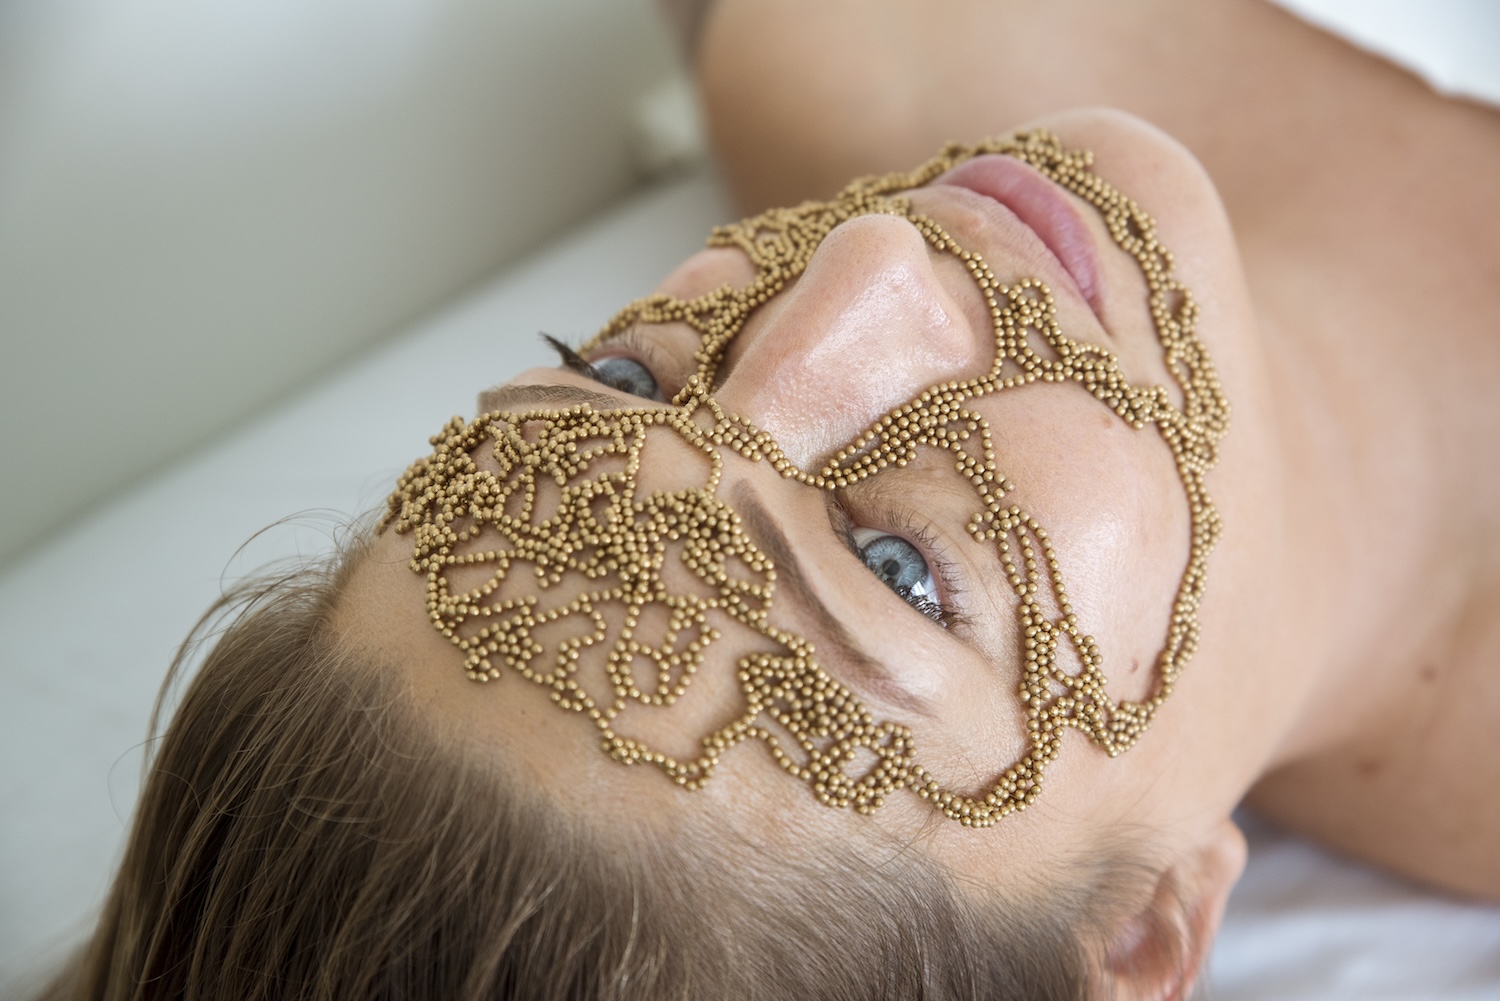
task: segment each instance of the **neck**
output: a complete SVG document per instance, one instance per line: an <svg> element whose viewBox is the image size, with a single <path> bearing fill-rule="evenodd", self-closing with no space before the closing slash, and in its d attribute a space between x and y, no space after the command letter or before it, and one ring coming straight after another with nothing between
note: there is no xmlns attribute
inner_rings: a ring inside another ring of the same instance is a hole
<svg viewBox="0 0 1500 1001"><path fill-rule="evenodd" d="M1356 119L1342 132L1312 130L1285 140L1316 166L1274 191L1259 190L1234 202L1246 270L1260 318L1278 404L1276 414L1288 469L1288 544L1299 587L1289 590L1288 623L1296 623L1303 699L1276 764L1334 748L1374 723L1399 716L1399 706L1439 659L1484 581L1500 570L1492 541L1500 537L1500 476L1491 457L1500 429L1492 392L1500 371L1500 342L1492 335L1500 320L1500 218L1491 192L1462 165L1500 157L1500 128L1451 129L1458 120L1489 113L1420 94L1411 110L1396 100L1383 107L1399 112L1386 127L1405 136L1399 156L1382 155L1382 131Z"/></svg>

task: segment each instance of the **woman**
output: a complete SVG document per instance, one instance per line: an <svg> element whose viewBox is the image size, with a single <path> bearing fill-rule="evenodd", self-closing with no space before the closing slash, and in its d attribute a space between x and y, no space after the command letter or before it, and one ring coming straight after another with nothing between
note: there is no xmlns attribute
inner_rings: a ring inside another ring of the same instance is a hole
<svg viewBox="0 0 1500 1001"><path fill-rule="evenodd" d="M1500 900L1499 817L1478 793L1495 786L1497 535L1496 409L1484 393L1499 368L1490 277L1500 240L1481 170L1500 138L1487 111L1436 100L1411 81L1260 6L1051 7L1036 13L964 4L916 18L721 2L702 23L700 71L729 174L748 205L831 193L837 175L906 168L951 136L1029 128L980 148L951 149L913 174L858 184L830 203L727 230L586 348L481 397L482 420L450 428L396 489L386 520L333 569L281 579L227 599L239 615L210 652L163 741L126 859L95 939L54 996L958 997L1186 995L1244 856L1228 812L1241 800L1350 852L1458 892ZM1102 111L1054 112L1104 99L1153 121Z"/></svg>

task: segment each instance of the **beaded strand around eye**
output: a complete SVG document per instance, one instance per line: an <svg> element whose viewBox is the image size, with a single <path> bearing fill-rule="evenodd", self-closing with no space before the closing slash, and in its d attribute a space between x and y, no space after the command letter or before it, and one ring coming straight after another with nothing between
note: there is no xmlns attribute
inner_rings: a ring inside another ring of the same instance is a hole
<svg viewBox="0 0 1500 1001"><path fill-rule="evenodd" d="M765 743L776 761L827 805L872 812L896 789L909 789L961 824L983 827L1034 802L1067 727L1078 728L1112 757L1129 748L1149 726L1196 647L1208 555L1220 534L1219 518L1204 485L1230 414L1208 353L1194 331L1198 312L1148 214L1092 172L1091 153L1066 150L1052 134L1038 131L966 146L954 144L912 172L857 180L831 201L780 209L713 231L709 245L742 249L758 271L753 283L687 300L656 294L628 306L598 335L597 344L639 324L686 322L701 334L696 371L666 409L571 409L487 414L467 424L456 417L396 485L384 524L414 535L413 570L426 577L430 621L462 651L470 679L499 679L503 665L546 689L557 706L591 718L605 751L620 762L652 764L687 789L706 783L724 751L751 737ZM840 490L915 459L921 449L945 449L979 502L965 529L993 546L1013 592L1023 668L1016 694L1025 710L1027 748L978 798L947 789L920 764L910 729L874 718L853 692L823 671L808 640L770 624L776 571L717 492L726 448L817 490ZM880 418L816 472L800 469L767 433L716 403L712 386L724 353L751 313L802 273L823 237L842 221L875 212L908 219L933 248L961 260L989 306L997 349L990 372L979 378L940 383ZM1038 382L1077 383L1137 430L1155 425L1174 458L1188 506L1191 545L1148 697L1114 702L1105 691L1104 655L1070 607L1058 557L1038 520L1007 498L1016 488L997 468L989 424L969 401ZM1183 393L1179 409L1164 387L1132 385L1109 350L1063 335L1048 286L1034 279L1002 284L978 254L965 250L900 194L983 152L1020 158L1099 210L1115 242L1138 262L1168 369ZM746 704L737 719L702 737L699 757L683 761L616 731L616 719L631 705L670 706L685 696L719 632L716 621L737 622L767 640L771 648L741 657L736 676ZM702 485L644 494L636 483L644 446L663 433L702 455L709 472ZM497 594L518 564L531 567L538 593L577 573L588 583L577 597L543 610L540 593L500 599ZM586 651L605 644L608 690L579 682L579 664ZM455 591L449 579L466 568L482 568L489 577L478 587ZM666 584L678 565L700 584L687 593ZM501 475L482 469L473 456L488 443ZM549 647L536 634L560 628L567 636ZM543 490L557 494L550 514L536 509ZM848 773L862 751L875 761L858 775ZM1057 357L1043 357L1028 340L1044 338ZM1070 672L1058 657L1065 643L1079 666Z"/></svg>

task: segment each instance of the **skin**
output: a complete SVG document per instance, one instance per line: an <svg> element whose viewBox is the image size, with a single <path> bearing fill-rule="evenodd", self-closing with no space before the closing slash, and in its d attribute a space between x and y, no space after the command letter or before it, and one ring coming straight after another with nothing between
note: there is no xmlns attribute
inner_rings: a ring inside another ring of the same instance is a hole
<svg viewBox="0 0 1500 1001"><path fill-rule="evenodd" d="M711 816L776 844L791 832L842 844L857 838L891 854L918 842L976 895L1042 896L1070 860L1088 856L1122 831L1151 831L1150 853L1169 869L1161 892L1187 893L1193 942L1206 944L1243 858L1243 841L1224 817L1273 750L1274 728L1258 725L1274 710L1257 675L1190 671L1148 740L1115 762L1071 732L1038 806L979 833L938 818L916 797L901 793L871 818L821 806L755 743L731 753L705 791L685 794L646 769L624 769L598 753L587 721L558 715L541 692L458 683L454 651L425 621L421 579L406 569L410 540L387 532L350 591L356 636L400 657L433 717L523 763L574 806L671 827ZM775 555L783 580L796 575L828 610L821 618L783 582L772 622L812 638L833 672L883 717L909 724L922 744L922 760L951 786L978 791L1020 751L1014 599L1001 582L994 550L968 539L961 527L974 506L972 491L935 457L843 493L856 523L900 532L915 523L939 536L963 591L951 597L966 622L948 631L907 607L846 550L829 525L824 495L780 477L768 465L728 456L721 494L744 511L758 505L785 531L787 556ZM984 371L994 352L993 328L977 288L955 259L932 251L907 221L882 215L853 220L830 233L797 283L754 315L727 355L716 397L727 409L749 415L803 465L816 465L885 411L937 381ZM1186 505L1168 452L1154 431L1135 432L1075 385L1040 386L979 401L1020 502L1042 519L1065 561L1073 604L1121 669L1110 681L1114 697L1143 697L1186 557ZM1092 113L1047 122L1069 143L1087 145L1112 164L1109 179L1158 201L1173 190L1177 206L1159 219L1165 239L1213 248L1182 263L1181 277L1197 288L1212 351L1226 367L1226 392L1243 407L1264 407L1265 387L1229 231L1207 178L1180 147L1148 125L1113 114ZM1109 345L1134 381L1159 381L1162 364L1136 264L1112 246L1101 220L1080 200L1076 205L1099 255L1098 315L1035 235L998 206L962 189L940 186L911 193L912 202L1009 281L1038 276L1055 289L1060 323L1073 338ZM1205 608L1203 662L1272 657L1256 619L1270 612L1275 578L1301 572L1268 560L1258 541L1281 517L1264 484L1276 461L1270 440L1247 429L1226 454L1213 486L1242 532L1226 537L1214 559L1224 604ZM598 353L643 356L669 394L689 373L698 336L686 326L665 324ZM686 298L752 278L749 263L733 250L697 254L664 280L659 290ZM482 397L479 410L546 406L538 387L602 388L571 372L535 370ZM688 755L707 723L685 704L665 725L631 729L671 753ZM703 673L697 712L732 708L734 693L721 682L745 638L732 635ZM642 489L679 485L659 465L642 470ZM596 407L648 405L607 391ZM1182 743L1215 748L1217 753L1182 757ZM1228 615L1230 600L1256 616ZM1266 713L1235 713L1264 702Z"/></svg>
<svg viewBox="0 0 1500 1001"><path fill-rule="evenodd" d="M1125 106L1144 107L1188 146L1136 118L1099 110L1049 115L1036 122L1096 154L1096 170L1151 212L1201 310L1199 325L1235 412L1209 485L1226 530L1211 559L1199 650L1145 738L1114 760L1070 730L1038 804L986 831L964 830L903 792L870 817L821 806L755 743L731 751L706 789L685 793L648 768L623 768L598 752L587 720L558 713L538 690L463 682L455 650L428 625L407 538L385 533L349 591L349 636L400 655L413 693L439 725L521 765L575 809L679 832L712 818L773 845L812 837L895 852L920 845L970 893L1012 900L1038 896L1080 860L1124 838L1163 872L1119 917L1099 964L1125 998L1188 990L1192 975L1154 961L1141 939L1144 916L1171 898L1189 971L1204 957L1245 851L1228 815L1244 797L1273 817L1352 853L1457 892L1500 900L1500 809L1485 792L1499 785L1500 623L1499 484L1484 443L1500 440L1500 414L1484 393L1500 373L1491 285L1499 226L1473 226L1472 184L1427 152L1446 142L1489 150L1497 141L1493 120L1478 112L1416 114L1429 100L1410 81L1254 5L1227 7L1220 23L1188 5L1113 24L1110 5L1087 5L1091 29L1061 38L1067 66L1089 66L1088 48L1129 51L1112 32L1153 25L1154 64L1168 81L1228 58L1229 42L1287 51L1288 88L1316 70L1377 91L1390 116L1380 125L1359 101L1323 94L1291 124L1274 114L1279 99L1219 71L1207 97L1133 78L1118 60L1019 92L991 60L930 60L936 46L974 37L990 5L948 3L940 16L838 19L837 6L722 2L707 23L700 65L718 140L745 203L829 192L827 178L913 164L948 136L1004 131L1020 116L1118 86ZM830 670L878 713L913 727L926 765L956 787L978 787L1019 749L1013 604L993 555L961 531L970 488L932 463L881 474L846 498L855 522L900 533L895 516L938 535L961 583L962 625L946 631L909 608L851 556L831 530L822 495L730 454L720 496L779 525L803 590L827 607L823 618L781 583L772 622L813 639ZM987 314L967 274L895 217L868 217L835 229L796 284L751 317L721 372L717 400L754 420L804 467L826 458L882 413L933 383L985 369L994 346ZM1143 693L1185 557L1186 504L1157 433L1132 431L1076 386L1043 386L981 400L1003 469L1054 539L1078 614L1103 647L1112 696ZM932 187L911 198L1007 281L1040 276L1053 287L1064 332L1115 350L1133 382L1164 381L1139 273L1080 201L1102 267L1097 313L1031 234L961 191ZM667 324L599 352L641 356L669 395L691 369L692 331ZM752 277L738 252L717 249L691 257L658 287L683 299ZM1207 122L1239 100L1248 137L1281 130L1256 159ZM643 406L565 370L532 370L510 385L573 387ZM644 723L648 737L687 754L699 720ZM536 389L497 389L479 407L536 405ZM1370 157L1371 143L1408 135L1409 160ZM731 636L712 656L727 665L747 640ZM1399 219L1368 211L1407 191ZM642 488L672 482L661 466L642 470ZM1195 32L1196 47L1170 45L1174 31ZM1335 113L1345 125L1336 144L1325 127Z"/></svg>
<svg viewBox="0 0 1500 1001"><path fill-rule="evenodd" d="M697 62L714 140L732 186L747 208L827 193L850 175L895 167L948 138L982 134L1079 105L1109 104L1147 118L1184 144L1212 176L1235 232L1273 405L1256 418L1279 452L1278 535L1311 576L1281 579L1272 621L1283 642L1272 661L1251 662L1298 715L1248 794L1255 808L1288 826L1364 859L1463 894L1500 899L1500 805L1491 794L1500 776L1500 467L1492 461L1500 420L1492 390L1500 367L1500 202L1478 165L1500 155L1500 127L1494 109L1439 97L1411 76L1257 0L1206 5L1174 0L1125 5L1085 0L1030 4L945 0L928 4L721 0L707 21ZM1234 394L1236 439L1248 426L1244 398ZM1168 208L1141 195L1146 208L1165 217ZM1169 239L1179 258L1197 245Z"/></svg>

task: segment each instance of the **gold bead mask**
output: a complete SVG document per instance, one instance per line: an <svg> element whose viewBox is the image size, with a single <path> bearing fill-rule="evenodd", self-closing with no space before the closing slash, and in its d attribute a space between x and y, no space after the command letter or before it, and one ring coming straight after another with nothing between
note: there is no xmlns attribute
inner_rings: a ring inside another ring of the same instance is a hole
<svg viewBox="0 0 1500 1001"><path fill-rule="evenodd" d="M1145 212L1091 172L1092 157L1040 131L968 146L953 145L910 173L857 180L831 201L777 210L714 231L708 245L743 250L758 272L753 283L685 301L658 293L629 305L595 338L594 345L640 325L681 322L700 332L696 372L667 406L597 410L585 405L453 420L396 485L384 524L414 535L413 570L426 578L429 619L462 653L469 678L485 682L509 673L546 689L557 707L589 717L607 754L625 764L651 764L690 790L708 782L722 753L749 738L763 742L784 771L806 782L823 804L871 812L895 789L909 789L964 825L986 826L1034 801L1066 727L1078 728L1112 757L1130 747L1150 723L1195 648L1207 557L1219 534L1218 516L1203 486L1229 416L1211 361L1194 332L1196 310ZM1025 711L1026 747L979 796L946 789L921 763L911 730L873 716L856 694L824 671L809 640L770 623L777 574L719 490L727 449L819 491L841 490L928 450L942 450L974 491L969 535L994 547L1013 591L1022 670L1016 693ZM988 374L931 387L873 423L819 470L798 469L767 433L721 408L712 395L721 358L751 312L801 274L823 237L844 220L875 212L906 218L935 249L961 260L990 307L997 350ZM969 401L1040 381L1078 384L1136 429L1156 427L1173 456L1187 500L1191 546L1149 692L1141 701L1114 700L1105 692L1104 654L1068 604L1061 566L1041 524L1008 497L1015 489L997 467L989 426ZM1164 357L1183 399L1177 407L1164 387L1131 385L1111 352L1061 333L1047 286L1032 278L1008 285L900 196L981 152L1022 159L1099 210L1117 244L1140 264ZM711 649L732 627L750 631L755 641L732 667L741 704L731 720L702 733L697 757L672 756L617 728L632 705L668 712L688 704ZM683 488L644 490L637 478L648 442L703 459ZM1047 357L1035 350L1027 337L1039 336L1051 346ZM580 671L591 657L603 670Z"/></svg>

